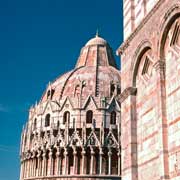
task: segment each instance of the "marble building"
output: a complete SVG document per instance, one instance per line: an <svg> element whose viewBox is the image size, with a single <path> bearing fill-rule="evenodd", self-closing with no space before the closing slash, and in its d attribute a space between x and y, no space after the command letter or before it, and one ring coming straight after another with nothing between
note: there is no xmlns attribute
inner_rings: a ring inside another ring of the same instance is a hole
<svg viewBox="0 0 180 180"><path fill-rule="evenodd" d="M51 83L48 86L39 102L29 110L29 119L22 133L21 148L21 180L39 179L52 179L56 180L67 179L119 179L121 174L120 159L120 104L117 98L121 91L120 86L120 73L117 69L110 45L102 38L97 36L91 39L87 43L82 49L76 65L74 69L57 78Z"/></svg>
<svg viewBox="0 0 180 180"><path fill-rule="evenodd" d="M115 179L128 180L180 180L180 174L180 60L180 0L123 0L124 24L124 41L117 50L117 55L121 57L121 70L118 70L113 56L112 50L106 40L97 35L89 41L82 49L75 68L71 71L59 77L49 84L42 97L39 102L30 108L28 121L22 132L21 143L21 169L20 180L28 180L32 179L37 180L85 179L92 180L111 180Z"/></svg>
<svg viewBox="0 0 180 180"><path fill-rule="evenodd" d="M179 79L180 71L180 0L124 0L124 41L116 53L121 56L121 94L119 99L121 106L121 164L122 180L180 180L180 77Z"/></svg>

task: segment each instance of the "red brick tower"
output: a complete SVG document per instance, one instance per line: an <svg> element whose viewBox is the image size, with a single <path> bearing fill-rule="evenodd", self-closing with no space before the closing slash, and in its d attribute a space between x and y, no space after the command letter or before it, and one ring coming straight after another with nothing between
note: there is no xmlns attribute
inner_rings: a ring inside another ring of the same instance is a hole
<svg viewBox="0 0 180 180"><path fill-rule="evenodd" d="M124 0L124 42L116 52L121 56L121 82L122 94L120 95L121 107L121 123L122 169L122 180L179 180L180 178L180 77L179 79L180 71L180 0Z"/></svg>

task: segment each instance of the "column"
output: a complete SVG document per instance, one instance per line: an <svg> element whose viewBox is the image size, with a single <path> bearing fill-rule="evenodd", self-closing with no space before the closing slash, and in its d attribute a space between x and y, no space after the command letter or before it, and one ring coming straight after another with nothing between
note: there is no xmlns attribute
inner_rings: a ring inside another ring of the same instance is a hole
<svg viewBox="0 0 180 180"><path fill-rule="evenodd" d="M32 159L30 159L30 163L29 172L29 176L32 177Z"/></svg>
<svg viewBox="0 0 180 180"><path fill-rule="evenodd" d="M118 175L121 176L121 154L120 149L117 154L118 156Z"/></svg>
<svg viewBox="0 0 180 180"><path fill-rule="evenodd" d="M40 156L39 161L39 167L40 171L39 172L39 176L42 176L42 156Z"/></svg>
<svg viewBox="0 0 180 180"><path fill-rule="evenodd" d="M166 100L165 95L166 97L165 80L165 60L160 60L155 63L154 67L156 71L157 75L156 74L157 80L157 97L156 101L157 105L157 114L156 118L158 122L157 127L159 135L159 140L158 138L159 144L159 162L161 167L160 170L159 175L160 173L160 179L164 180L169 179L169 166L168 147L168 125L166 113Z"/></svg>
<svg viewBox="0 0 180 180"><path fill-rule="evenodd" d="M103 152L101 147L99 154L99 174L102 174L102 162Z"/></svg>
<svg viewBox="0 0 180 180"><path fill-rule="evenodd" d="M33 176L33 156L31 159L31 167L30 172L32 178Z"/></svg>
<svg viewBox="0 0 180 180"><path fill-rule="evenodd" d="M32 152L31 163L31 177L35 176L34 175L34 168L33 170L34 166L34 160L35 154L36 153Z"/></svg>
<svg viewBox="0 0 180 180"><path fill-rule="evenodd" d="M64 174L68 174L68 169L69 165L68 160L68 150L66 148L64 151L64 173L62 174L66 175Z"/></svg>
<svg viewBox="0 0 180 180"><path fill-rule="evenodd" d="M40 161L41 151L38 151L37 158L37 169L36 176L40 176L41 169L40 168Z"/></svg>
<svg viewBox="0 0 180 180"><path fill-rule="evenodd" d="M22 159L21 160L21 167L20 176L20 180L24 179L23 178L24 165L24 163Z"/></svg>
<svg viewBox="0 0 180 180"><path fill-rule="evenodd" d="M27 162L27 177L30 177L30 159L28 157Z"/></svg>
<svg viewBox="0 0 180 180"><path fill-rule="evenodd" d="M46 154L46 150L44 150L42 156L43 160L42 158L42 176L46 176L47 168L46 170L47 164L47 159Z"/></svg>
<svg viewBox="0 0 180 180"><path fill-rule="evenodd" d="M24 169L23 174L23 178L25 178L26 174L25 175L26 171L26 160L24 158Z"/></svg>
<svg viewBox="0 0 180 180"><path fill-rule="evenodd" d="M32 169L33 173L33 177L37 176L36 175L36 160L34 155L33 161L33 165Z"/></svg>
<svg viewBox="0 0 180 180"><path fill-rule="evenodd" d="M94 172L95 166L94 168L95 164L95 156L94 158L95 153L93 149L91 151L91 163L90 170L90 174L94 174Z"/></svg>
<svg viewBox="0 0 180 180"><path fill-rule="evenodd" d="M29 159L29 177L33 176L31 174L32 161L32 159Z"/></svg>
<svg viewBox="0 0 180 180"><path fill-rule="evenodd" d="M52 158L53 153L53 149L50 149L49 152L49 156L48 169L48 175L52 175L53 173L53 156Z"/></svg>
<svg viewBox="0 0 180 180"><path fill-rule="evenodd" d="M25 168L24 173L24 177L27 178L27 159L25 159Z"/></svg>
<svg viewBox="0 0 180 180"><path fill-rule="evenodd" d="M82 174L86 174L86 152L83 148L82 153L82 168L81 172Z"/></svg>
<svg viewBox="0 0 180 180"><path fill-rule="evenodd" d="M108 174L111 175L111 165L112 167L111 162L112 158L111 160L112 153L111 149L109 149L108 156Z"/></svg>
<svg viewBox="0 0 180 180"><path fill-rule="evenodd" d="M61 172L61 150L62 149L58 148L56 153L56 157L57 165L56 163L57 168L56 175L60 175L61 174L60 170Z"/></svg>
<svg viewBox="0 0 180 180"><path fill-rule="evenodd" d="M24 177L25 171L25 161L23 157L23 166L22 175L22 179L24 179L25 175Z"/></svg>
<svg viewBox="0 0 180 180"><path fill-rule="evenodd" d="M121 132L124 136L121 136L121 142L122 158L123 158L121 166L122 166L122 171L121 173L122 179L137 180L138 178L137 174L138 176L137 151L137 126L136 99L136 88L132 87L128 87L121 93L120 97L121 107L121 113L123 114L127 114L127 116L122 116L121 119Z"/></svg>
<svg viewBox="0 0 180 180"><path fill-rule="evenodd" d="M73 159L74 157L73 166L73 174L77 174L77 165L78 161L77 156L77 151L75 149L73 152L73 157L74 155Z"/></svg>
<svg viewBox="0 0 180 180"><path fill-rule="evenodd" d="M33 166L34 160L32 155L31 162L31 177L33 177Z"/></svg>

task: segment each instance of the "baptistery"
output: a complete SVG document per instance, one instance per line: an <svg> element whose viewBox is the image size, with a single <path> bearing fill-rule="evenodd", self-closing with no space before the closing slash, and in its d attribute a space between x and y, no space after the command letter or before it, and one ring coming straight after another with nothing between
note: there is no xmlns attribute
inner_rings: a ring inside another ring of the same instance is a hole
<svg viewBox="0 0 180 180"><path fill-rule="evenodd" d="M120 140L121 132L119 95L121 91L120 82L120 72L117 68L111 48L106 40L97 35L88 41L82 49L74 69L60 76L56 79L48 84L39 102L30 108L27 122L23 129L21 137L21 148L20 152L21 162L21 169L20 180L43 180L84 179L92 180L107 179L120 179L121 171L121 153Z"/></svg>

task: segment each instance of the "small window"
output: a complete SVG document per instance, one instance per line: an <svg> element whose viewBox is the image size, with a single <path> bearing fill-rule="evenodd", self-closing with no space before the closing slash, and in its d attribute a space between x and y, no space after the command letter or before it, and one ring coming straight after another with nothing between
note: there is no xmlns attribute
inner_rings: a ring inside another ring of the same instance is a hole
<svg viewBox="0 0 180 180"><path fill-rule="evenodd" d="M74 96L77 97L75 96L79 97L80 93L80 86L78 85L76 85L74 92Z"/></svg>
<svg viewBox="0 0 180 180"><path fill-rule="evenodd" d="M52 90L48 90L47 95L47 99L52 99L53 95L54 95L55 91L54 89L50 89Z"/></svg>
<svg viewBox="0 0 180 180"><path fill-rule="evenodd" d="M110 96L113 96L115 91L115 84L113 83L111 83L110 88Z"/></svg>
<svg viewBox="0 0 180 180"><path fill-rule="evenodd" d="M47 93L47 98L49 98L51 94L51 91L49 89Z"/></svg>
<svg viewBox="0 0 180 180"><path fill-rule="evenodd" d="M93 112L90 110L88 110L86 114L86 123L92 123L93 116Z"/></svg>
<svg viewBox="0 0 180 180"><path fill-rule="evenodd" d="M110 124L116 124L116 112L114 111L111 112L110 120Z"/></svg>
<svg viewBox="0 0 180 180"><path fill-rule="evenodd" d="M47 114L45 118L45 127L46 127L50 126L50 114Z"/></svg>
<svg viewBox="0 0 180 180"><path fill-rule="evenodd" d="M37 127L37 119L36 118L34 120L33 129L34 131Z"/></svg>
<svg viewBox="0 0 180 180"><path fill-rule="evenodd" d="M63 124L66 124L67 121L69 124L70 118L70 113L71 112L67 111L64 113L63 120Z"/></svg>

